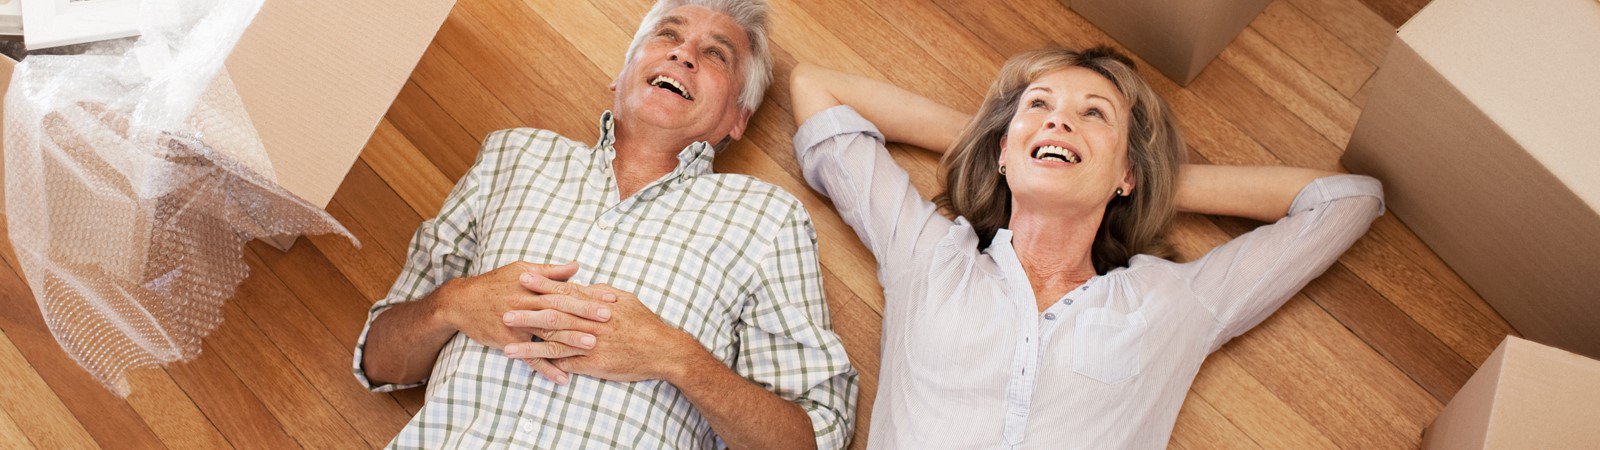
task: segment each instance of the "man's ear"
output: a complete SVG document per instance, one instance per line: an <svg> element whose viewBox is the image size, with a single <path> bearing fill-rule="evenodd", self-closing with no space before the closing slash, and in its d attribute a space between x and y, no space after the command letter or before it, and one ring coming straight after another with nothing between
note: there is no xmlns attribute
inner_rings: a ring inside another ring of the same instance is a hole
<svg viewBox="0 0 1600 450"><path fill-rule="evenodd" d="M743 132L744 132L753 113L752 111L741 108L740 109L739 117L729 133L729 137L734 140L741 140Z"/></svg>

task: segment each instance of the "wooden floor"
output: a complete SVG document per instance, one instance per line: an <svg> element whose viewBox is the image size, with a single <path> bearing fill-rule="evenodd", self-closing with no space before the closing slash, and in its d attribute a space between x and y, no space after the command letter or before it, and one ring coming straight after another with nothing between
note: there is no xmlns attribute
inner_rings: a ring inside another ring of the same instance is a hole
<svg viewBox="0 0 1600 450"><path fill-rule="evenodd" d="M327 209L366 244L360 250L326 235L302 240L286 254L257 243L245 254L253 273L227 307L225 324L205 341L204 353L194 361L135 374L131 398L114 398L65 356L45 329L7 243L0 246L0 419L0 447L376 447L385 444L421 406L420 391L369 395L350 375L350 356L369 304L384 294L398 273L410 235L420 221L435 214L452 183L468 169L483 135L502 128L536 125L588 142L597 138L597 116L611 104L606 85L619 68L631 34L650 0L460 0ZM1172 447L1387 448L1416 446L1421 431L1511 329L1395 217L1387 214L1336 264L1267 322L1210 356L1187 398L1171 442ZM1277 0L1187 89L1146 68L1143 72L1176 109L1194 161L1336 168L1367 92L1367 82L1387 50L1395 29L1427 0ZM1079 47L1111 40L1057 0L774 0L779 81L797 61L807 61L882 79L971 111L1007 55L1050 44ZM752 174L797 194L810 209L821 239L826 286L836 325L863 377L855 447L863 447L877 383L881 298L869 254L823 199L805 187L793 157L787 87L778 82L743 140L715 162L718 171ZM1172 236L1188 259L1257 225L1241 220L1183 215ZM934 160L923 153L895 151L920 188L932 193Z"/></svg>

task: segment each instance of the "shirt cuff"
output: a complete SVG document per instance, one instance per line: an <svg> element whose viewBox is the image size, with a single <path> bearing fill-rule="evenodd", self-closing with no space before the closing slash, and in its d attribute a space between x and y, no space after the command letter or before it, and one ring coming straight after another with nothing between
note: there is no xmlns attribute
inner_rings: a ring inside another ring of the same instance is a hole
<svg viewBox="0 0 1600 450"><path fill-rule="evenodd" d="M1349 174L1338 174L1315 179L1309 184L1297 195L1290 208L1289 214L1293 215L1339 199L1367 196L1375 198L1379 201L1379 215L1383 212L1384 198L1381 182L1369 176Z"/></svg>
<svg viewBox="0 0 1600 450"><path fill-rule="evenodd" d="M797 158L803 161L805 154L821 143L836 136L855 133L864 133L881 142L884 138L875 125L861 116L852 107L845 105L838 105L815 114L800 125L793 138L793 143Z"/></svg>

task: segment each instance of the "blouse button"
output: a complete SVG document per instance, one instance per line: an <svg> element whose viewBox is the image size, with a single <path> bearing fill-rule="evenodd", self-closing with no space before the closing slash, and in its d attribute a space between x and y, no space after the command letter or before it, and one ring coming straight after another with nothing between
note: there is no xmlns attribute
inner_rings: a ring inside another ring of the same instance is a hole
<svg viewBox="0 0 1600 450"><path fill-rule="evenodd" d="M1074 302L1074 300L1070 298L1064 298L1062 302L1066 305L1071 306Z"/></svg>
<svg viewBox="0 0 1600 450"><path fill-rule="evenodd" d="M1047 320L1054 320L1057 318L1056 314L1052 313L1046 313L1043 317Z"/></svg>

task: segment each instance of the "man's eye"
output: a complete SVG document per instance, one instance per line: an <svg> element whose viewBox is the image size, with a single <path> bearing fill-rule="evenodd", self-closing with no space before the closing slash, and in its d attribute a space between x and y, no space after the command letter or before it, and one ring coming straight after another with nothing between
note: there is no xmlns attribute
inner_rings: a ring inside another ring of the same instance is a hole
<svg viewBox="0 0 1600 450"><path fill-rule="evenodd" d="M708 50L708 53L714 57L721 62L725 62L727 61L726 57L722 51L718 49L713 48Z"/></svg>
<svg viewBox="0 0 1600 450"><path fill-rule="evenodd" d="M658 33L658 36L664 37L675 41L678 37L677 33L673 30L667 29L662 31Z"/></svg>

